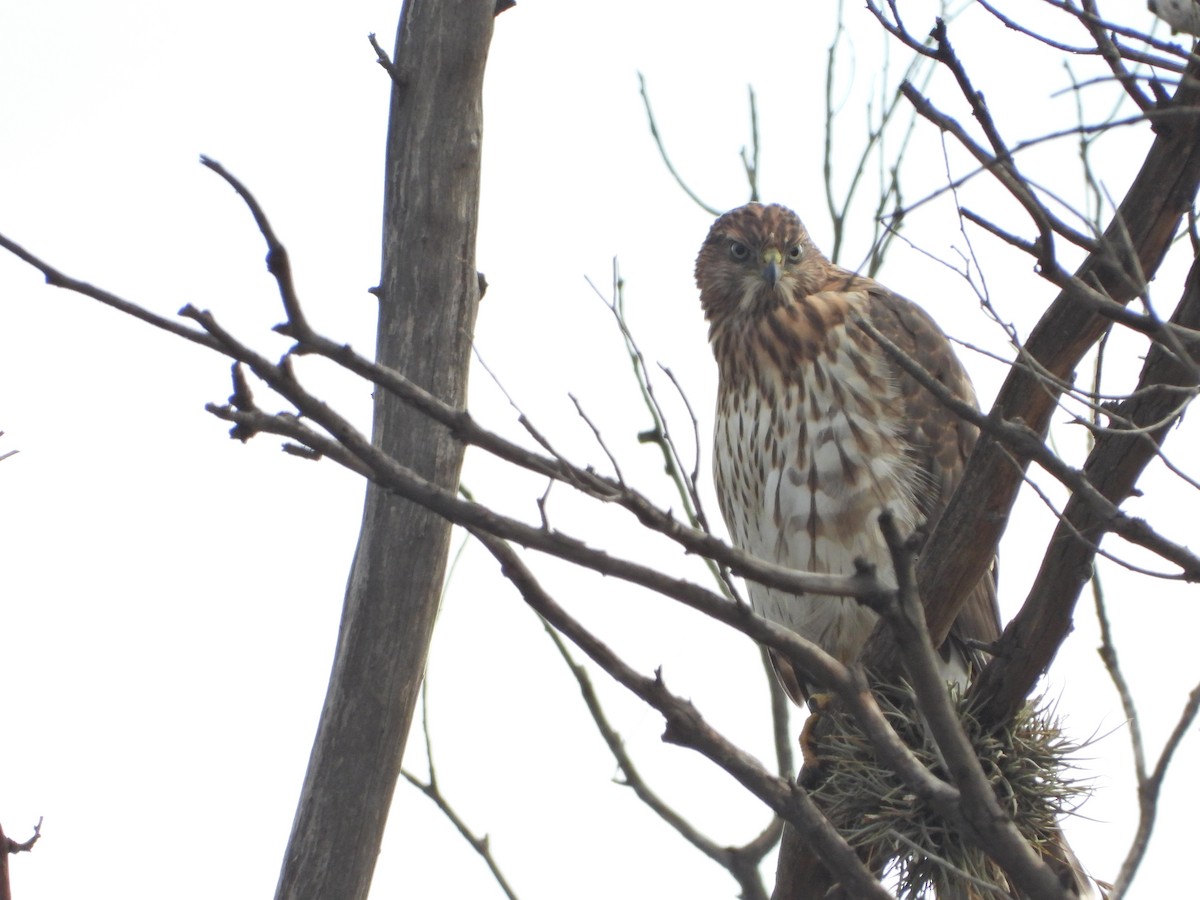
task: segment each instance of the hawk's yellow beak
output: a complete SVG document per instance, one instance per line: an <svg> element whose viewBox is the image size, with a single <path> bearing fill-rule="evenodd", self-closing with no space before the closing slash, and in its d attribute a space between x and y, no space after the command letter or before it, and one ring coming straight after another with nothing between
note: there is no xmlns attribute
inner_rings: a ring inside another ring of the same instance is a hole
<svg viewBox="0 0 1200 900"><path fill-rule="evenodd" d="M770 283L772 288L777 286L782 273L782 267L783 257L781 251L772 247L764 250L761 256L763 267L761 273L763 278Z"/></svg>

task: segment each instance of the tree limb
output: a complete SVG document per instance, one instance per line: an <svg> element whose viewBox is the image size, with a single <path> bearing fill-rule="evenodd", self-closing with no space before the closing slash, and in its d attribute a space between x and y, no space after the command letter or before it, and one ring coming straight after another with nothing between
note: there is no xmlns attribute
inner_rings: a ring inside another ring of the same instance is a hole
<svg viewBox="0 0 1200 900"><path fill-rule="evenodd" d="M1101 241L1074 276L1096 288L1118 303L1127 304L1156 272L1184 213L1190 208L1200 181L1200 87L1185 79L1172 102L1173 108L1189 113L1160 124L1154 144ZM1022 478L1021 468L1013 466L1007 446L986 432L980 436L960 484L923 551L918 566L918 581L930 632L936 644L945 639L963 601L989 567ZM1072 290L1063 290L1047 310L1025 343L1025 355L1055 377L1069 382L1072 370L1106 327L1108 320L1076 302ZM1013 367L988 417L998 420L1021 421L1035 433L1045 432L1061 389L1023 367ZM875 630L865 658L879 661L890 657L883 629ZM1050 660L1043 652L1037 659L1044 664ZM1009 653L1025 653L1009 644ZM1029 457L1020 455L1022 466Z"/></svg>
<svg viewBox="0 0 1200 900"><path fill-rule="evenodd" d="M972 688L983 706L982 721L1004 722L1019 708L1069 632L1075 603L1091 574L1096 547L1109 524L1079 492L1069 499L1026 601L1001 638L994 657ZM1116 405L1116 415L1134 426L1131 430L1109 429L1095 435L1095 443L1083 467L1083 474L1101 495L1118 505L1130 495L1144 467L1157 455L1158 447L1182 412L1172 391L1145 390L1159 385L1196 387L1195 372L1157 342L1151 345L1134 395ZM1200 325L1200 260L1194 262L1182 297L1170 321L1190 329Z"/></svg>

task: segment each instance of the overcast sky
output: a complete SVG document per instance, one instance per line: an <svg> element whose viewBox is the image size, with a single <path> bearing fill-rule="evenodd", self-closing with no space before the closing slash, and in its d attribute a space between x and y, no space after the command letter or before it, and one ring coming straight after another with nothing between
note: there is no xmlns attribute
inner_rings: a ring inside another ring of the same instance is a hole
<svg viewBox="0 0 1200 900"><path fill-rule="evenodd" d="M230 394L227 362L82 299L45 287L37 273L4 254L0 269L0 449L21 451L0 465L0 557L4 574L0 658L6 691L0 822L18 840L44 815L43 842L11 864L19 900L90 895L140 898L265 897L273 891L325 687L363 495L362 481L332 465L285 457L269 437L241 446L202 407ZM192 302L262 349L279 354L288 344L268 330L282 315L251 218L230 189L197 162L201 152L218 159L254 191L290 250L302 299L314 325L366 352L373 343L388 86L366 36L393 46L397 2L42 2L0 4L0 231L68 272L167 315ZM656 154L637 89L643 72L676 165L709 205L725 210L748 199L738 154L748 139L747 85L758 90L764 197L794 206L826 248L832 234L822 186L823 89L834 4L677 2L522 2L499 18L488 68L479 265L491 284L477 323L477 353L510 396L573 460L607 465L567 395L573 392L619 454L625 476L667 506L674 503L655 451L634 441L647 425L617 332L589 280L606 293L619 257L631 322L649 358L672 368L700 416L704 473L715 374L690 273L711 217L679 191ZM612 781L615 768L542 628L479 547L465 547L451 578L429 664L430 725L441 787L476 832L489 832L496 857L522 899L674 896L732 898L735 885ZM537 560L545 584L643 672L661 665L668 684L752 753L770 759L765 682L752 644L659 598ZM1095 657L1095 621L1086 602L1047 687L1076 738L1098 737L1082 764L1098 792L1068 832L1098 877L1112 878L1134 830L1128 739L1116 697ZM1103 567L1121 649L1155 754L1196 677L1194 595ZM1076 121L1062 57L1040 53L972 8L951 32L1013 142ZM609 714L656 788L720 842L745 842L768 821L765 809L693 753L660 744L661 719L597 677ZM938 260L960 261L966 245L946 198L914 211L880 278L926 306L952 335L1006 357L1011 351L968 284ZM400 785L372 896L500 897L491 876L431 803ZM838 64L836 182L847 184L871 99L907 62L854 2ZM1177 757L1154 843L1132 897L1169 896L1194 831L1190 772L1200 753L1192 735ZM988 290L1003 316L1024 335L1054 294L1023 256L973 234ZM634 537L620 514L586 512L557 489L548 504L557 526L701 580L699 563ZM1031 494L1005 541L1001 602L1010 616L1030 583L1054 519ZM1195 492L1156 470L1131 508L1186 544L1194 527ZM543 486L469 455L463 481L484 500L532 521ZM1105 188L1119 198L1150 140L1144 127L1104 138L1094 150ZM946 181L937 132L918 130L905 166L910 200ZM370 388L312 363L301 372L366 430ZM1028 157L1032 171L1073 203L1083 195L1070 143ZM473 370L471 408L484 423L517 436L516 415L486 370ZM869 173L841 262L854 268L869 253L875 173ZM985 405L1004 375L1002 363L962 350ZM965 196L1028 234L1028 225L982 183ZM1127 386L1142 346L1116 340L1113 389ZM1197 457L1195 423L1184 423L1167 447L1184 466ZM1159 280L1161 309L1174 302L1186 260L1172 261ZM1093 120L1113 106L1117 89L1097 84L1084 95ZM1084 437L1060 415L1054 439L1078 461ZM1141 3L1124 4L1129 25L1150 26ZM932 26L932 9L907 12L918 34ZM424 748L415 741L405 762L424 775Z"/></svg>

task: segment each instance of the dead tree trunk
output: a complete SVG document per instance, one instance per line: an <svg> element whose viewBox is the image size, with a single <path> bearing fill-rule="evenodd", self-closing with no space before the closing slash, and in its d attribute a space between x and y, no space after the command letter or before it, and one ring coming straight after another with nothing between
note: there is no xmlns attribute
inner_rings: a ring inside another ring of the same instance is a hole
<svg viewBox="0 0 1200 900"><path fill-rule="evenodd" d="M450 525L436 514L370 485L367 492L363 524L349 580L331 678L277 890L276 900L361 900L367 896L424 670L446 564ZM471 340L479 295L475 254L482 129L481 84L492 31L493 0L407 0L401 15L391 73L393 80L388 138L377 359L457 407L464 404ZM375 394L373 442L390 456L436 484L452 490L458 483L463 448L446 430L379 388Z"/></svg>

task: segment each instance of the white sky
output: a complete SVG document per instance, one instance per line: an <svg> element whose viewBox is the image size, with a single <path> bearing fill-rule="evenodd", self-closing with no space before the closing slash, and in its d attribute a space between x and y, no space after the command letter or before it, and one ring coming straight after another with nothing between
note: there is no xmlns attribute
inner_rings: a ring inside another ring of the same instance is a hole
<svg viewBox="0 0 1200 900"><path fill-rule="evenodd" d="M16 898L265 896L272 893L323 695L361 505L362 483L333 466L286 458L269 438L236 445L202 405L229 395L227 363L82 299L45 288L34 271L0 255L0 448L21 451L0 466L0 556L4 578L0 656L6 696L0 822L18 840L44 815L44 841L12 864ZM231 190L196 162L201 152L220 160L255 192L288 247L311 320L364 351L372 347L388 83L365 38L373 30L390 49L398 11L396 2L179 4L45 1L0 4L0 231L69 272L166 314L191 301L267 351L287 346L267 329L282 317L252 221ZM822 91L832 7L802 15L803 3L628 2L577 4L525 0L498 20L488 71L479 266L491 283L478 320L478 351L523 410L573 459L606 465L566 395L573 392L603 429L628 478L671 505L655 453L633 441L647 424L606 312L584 279L606 286L619 256L632 323L649 357L673 368L701 416L705 459L714 373L690 271L710 219L673 185L652 146L636 85L643 71L676 165L709 203L724 210L747 199L737 153L747 140L746 85L758 89L764 197L794 205L825 247L831 234L821 186ZM611 781L615 768L542 628L478 547L467 547L454 573L429 662L431 725L441 787L476 831L490 833L496 857L522 898L640 896L734 897L735 885ZM538 560L546 585L644 672L662 664L667 682L754 754L770 758L764 680L749 641L652 596ZM1099 792L1070 830L1081 856L1100 878L1112 877L1134 830L1128 746L1116 698L1095 658L1094 620L1086 605L1049 685L1076 736L1103 735L1086 764ZM1131 578L1108 566L1104 572L1122 652L1156 753L1196 675L1194 601L1170 584ZM609 713L653 785L719 841L745 842L766 822L765 810L699 757L660 743L661 720L597 676ZM953 32L1002 126L1015 141L1075 121L1061 57L1037 53L972 9ZM427 799L400 785L372 896L500 897L484 867ZM898 245L882 280L925 304L953 335L1004 353L1005 342L964 282L924 254ZM1190 770L1200 756L1190 736L1168 781L1158 833L1132 897L1171 895L1192 830ZM859 4L849 4L850 46L841 57L838 178L844 185L883 55L877 31ZM1023 257L975 235L993 301L1024 334L1053 294ZM586 511L556 488L549 505L556 526L702 579L699 565L635 536L619 513ZM1011 615L1031 580L1052 521L1037 499L1024 499L1005 545L1001 603ZM543 487L471 455L463 479L482 498L529 519ZM1185 543L1194 524L1192 492L1157 472L1133 509ZM909 216L904 235L932 255L949 259L966 246L944 201ZM1142 131L1103 140L1095 151L1108 190L1120 197L1148 141ZM922 129L905 164L911 200L939 183L945 170L936 134ZM316 365L304 372L366 429L369 388ZM484 370L473 372L471 409L485 422L516 435L515 416ZM1030 158L1035 175L1078 203L1073 149ZM994 361L963 351L986 404L1004 372ZM844 263L854 266L869 250L869 196L858 212ZM1168 445L1181 464L1195 458L1196 431L1184 425ZM1161 307L1174 302L1184 260L1159 279ZM1111 86L1089 88L1089 114L1104 112L1117 95ZM981 185L965 192L963 203L989 209L997 194ZM1058 427L1060 445L1079 449L1079 428ZM1008 204L998 215L1026 235L1030 229ZM1130 25L1150 25L1140 4L1126 4ZM407 764L424 773L423 748L414 742ZM1125 379L1141 346L1124 342ZM913 31L925 32L933 19L913 8Z"/></svg>

